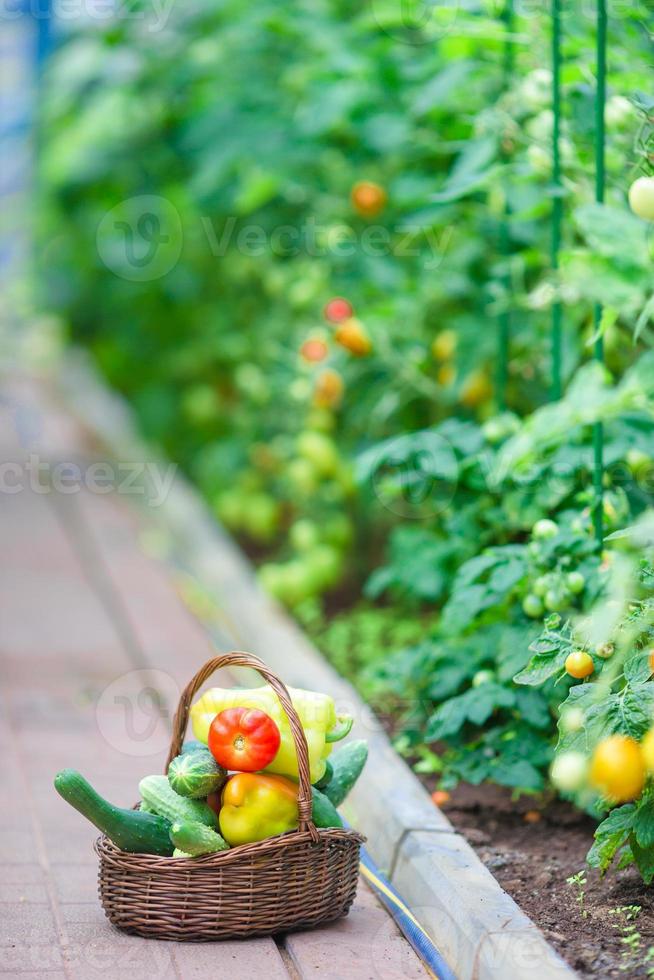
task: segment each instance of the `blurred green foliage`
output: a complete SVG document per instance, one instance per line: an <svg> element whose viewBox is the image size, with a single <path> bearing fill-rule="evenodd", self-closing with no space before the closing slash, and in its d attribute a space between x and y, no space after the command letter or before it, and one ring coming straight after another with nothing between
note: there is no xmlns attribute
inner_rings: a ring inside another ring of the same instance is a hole
<svg viewBox="0 0 654 980"><path fill-rule="evenodd" d="M87 345L111 383L129 397L148 438L183 465L222 519L263 563L261 581L308 625L341 670L393 710L404 748L415 754L438 740L444 759L429 756L445 781L491 779L519 790L542 790L554 740L554 718L569 683L551 676L542 690L514 683L549 612L575 616L592 607L605 586L590 522L591 423L606 424L606 526L613 531L651 504L653 362L640 354L651 345L653 226L629 213L626 201L631 179L652 169L651 45L645 1L612 16L607 129L607 204L593 203L594 20L588 4L565 11L563 147L565 231L559 276L551 272L551 86L548 11L524 8L508 35L497 2L477 0L425 7L378 0L356 10L337 0L300 0L292 5L196 0L157 14L143 3L109 24L71 32L49 66L40 175L43 189L40 267L46 303L66 317L73 341ZM354 357L322 315L327 301L346 296L373 347L368 355ZM550 308L558 298L564 305L564 400L550 407ZM505 412L499 413L498 318L509 311L511 330ZM381 186L387 202L377 215L361 215L351 191L362 180ZM590 364L594 302L601 302L608 373ZM355 603L364 587L372 605L329 621L329 613ZM302 353L307 340L323 342L326 356L317 362ZM557 521L552 541L540 540L538 521Z"/></svg>

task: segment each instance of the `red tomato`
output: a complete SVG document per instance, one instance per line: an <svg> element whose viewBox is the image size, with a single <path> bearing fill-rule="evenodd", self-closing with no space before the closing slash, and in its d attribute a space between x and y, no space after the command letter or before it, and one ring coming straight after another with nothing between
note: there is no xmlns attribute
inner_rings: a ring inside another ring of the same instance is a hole
<svg viewBox="0 0 654 980"><path fill-rule="evenodd" d="M303 342L300 348L301 355L307 362L318 362L322 360L328 355L329 351L328 347L324 340L320 338L309 338Z"/></svg>
<svg viewBox="0 0 654 980"><path fill-rule="evenodd" d="M353 308L349 301L340 297L335 297L328 302L325 307L324 312L325 319L332 323L338 323L353 316Z"/></svg>
<svg viewBox="0 0 654 980"><path fill-rule="evenodd" d="M213 719L209 730L208 747L217 762L227 770L242 772L253 772L263 769L272 762L279 748L281 738L277 724L262 710L236 707L224 710Z"/></svg>

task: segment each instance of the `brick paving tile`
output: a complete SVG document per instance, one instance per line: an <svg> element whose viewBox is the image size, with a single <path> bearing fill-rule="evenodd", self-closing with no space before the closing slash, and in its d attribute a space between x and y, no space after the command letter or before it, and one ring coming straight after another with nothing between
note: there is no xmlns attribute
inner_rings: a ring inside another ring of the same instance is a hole
<svg viewBox="0 0 654 980"><path fill-rule="evenodd" d="M288 972L273 940L264 938L245 941L226 941L219 944L211 943L186 944L174 943L175 957L183 967L183 980L205 980L210 977L219 980L231 980L238 976L254 980L259 977L269 980L288 980Z"/></svg>
<svg viewBox="0 0 654 980"><path fill-rule="evenodd" d="M333 924L310 931L291 934L286 937L286 947L301 978L318 976L323 980L424 980L427 974L400 933L396 925L366 886L360 883L354 906L347 917Z"/></svg>

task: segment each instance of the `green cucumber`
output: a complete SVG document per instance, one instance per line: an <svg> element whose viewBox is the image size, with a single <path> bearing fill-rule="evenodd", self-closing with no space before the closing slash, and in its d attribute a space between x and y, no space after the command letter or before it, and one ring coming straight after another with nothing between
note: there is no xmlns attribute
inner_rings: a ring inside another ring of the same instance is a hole
<svg viewBox="0 0 654 980"><path fill-rule="evenodd" d="M188 753L193 752L200 750L208 751L206 744L196 740L191 740L185 743L184 743L180 751L180 755L184 755Z"/></svg>
<svg viewBox="0 0 654 980"><path fill-rule="evenodd" d="M343 827L342 820L331 801L319 790L312 786L312 820L317 828Z"/></svg>
<svg viewBox="0 0 654 980"><path fill-rule="evenodd" d="M175 848L173 852L172 856L176 858L181 857L185 858L189 858L192 856L186 852L185 852L178 848Z"/></svg>
<svg viewBox="0 0 654 980"><path fill-rule="evenodd" d="M198 800L185 798L176 793L171 786L166 776L160 775L150 775L142 779L139 784L139 790L143 803L149 808L172 823L184 821L197 821L215 829L218 825L217 815L205 802Z"/></svg>
<svg viewBox="0 0 654 980"><path fill-rule="evenodd" d="M354 785L363 770L368 754L368 746L366 740L353 740L331 754L330 759L333 771L332 776L328 784L320 789L336 808L341 804Z"/></svg>
<svg viewBox="0 0 654 980"><path fill-rule="evenodd" d="M333 768L328 758L325 762L325 771L322 777L313 784L317 788L320 790L323 790L325 786L329 783L333 775Z"/></svg>
<svg viewBox="0 0 654 980"><path fill-rule="evenodd" d="M229 849L229 846L220 835L205 825L194 821L187 821L173 824L170 830L170 839L176 848L191 856L197 856Z"/></svg>
<svg viewBox="0 0 654 980"><path fill-rule="evenodd" d="M173 849L169 834L171 822L163 817L142 811L116 807L101 797L78 771L67 769L58 773L54 780L55 789L65 800L89 820L113 842L121 850L132 853L144 853L171 856Z"/></svg>
<svg viewBox="0 0 654 980"><path fill-rule="evenodd" d="M215 760L207 747L193 751L190 751L178 756L172 760L168 769L168 779L173 790L181 796L196 799L205 799L210 793L217 792L224 784L227 778L227 773Z"/></svg>

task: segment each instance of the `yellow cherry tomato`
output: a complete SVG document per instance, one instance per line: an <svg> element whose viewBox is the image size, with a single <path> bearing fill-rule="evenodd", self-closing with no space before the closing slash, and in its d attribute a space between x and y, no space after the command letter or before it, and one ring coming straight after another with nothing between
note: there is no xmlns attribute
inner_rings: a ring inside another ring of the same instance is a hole
<svg viewBox="0 0 654 980"><path fill-rule="evenodd" d="M583 679L591 675L594 671L594 666L592 658L586 651L577 650L568 655L565 662L565 670L571 676L577 679Z"/></svg>
<svg viewBox="0 0 654 980"><path fill-rule="evenodd" d="M372 349L372 342L360 320L354 317L352 317L341 322L335 329L335 339L338 344L357 356L366 356Z"/></svg>
<svg viewBox="0 0 654 980"><path fill-rule="evenodd" d="M591 785L606 798L616 803L623 803L634 799L641 794L645 781L645 764L640 746L634 739L623 735L613 735L601 741L596 747L592 757L589 778Z"/></svg>

